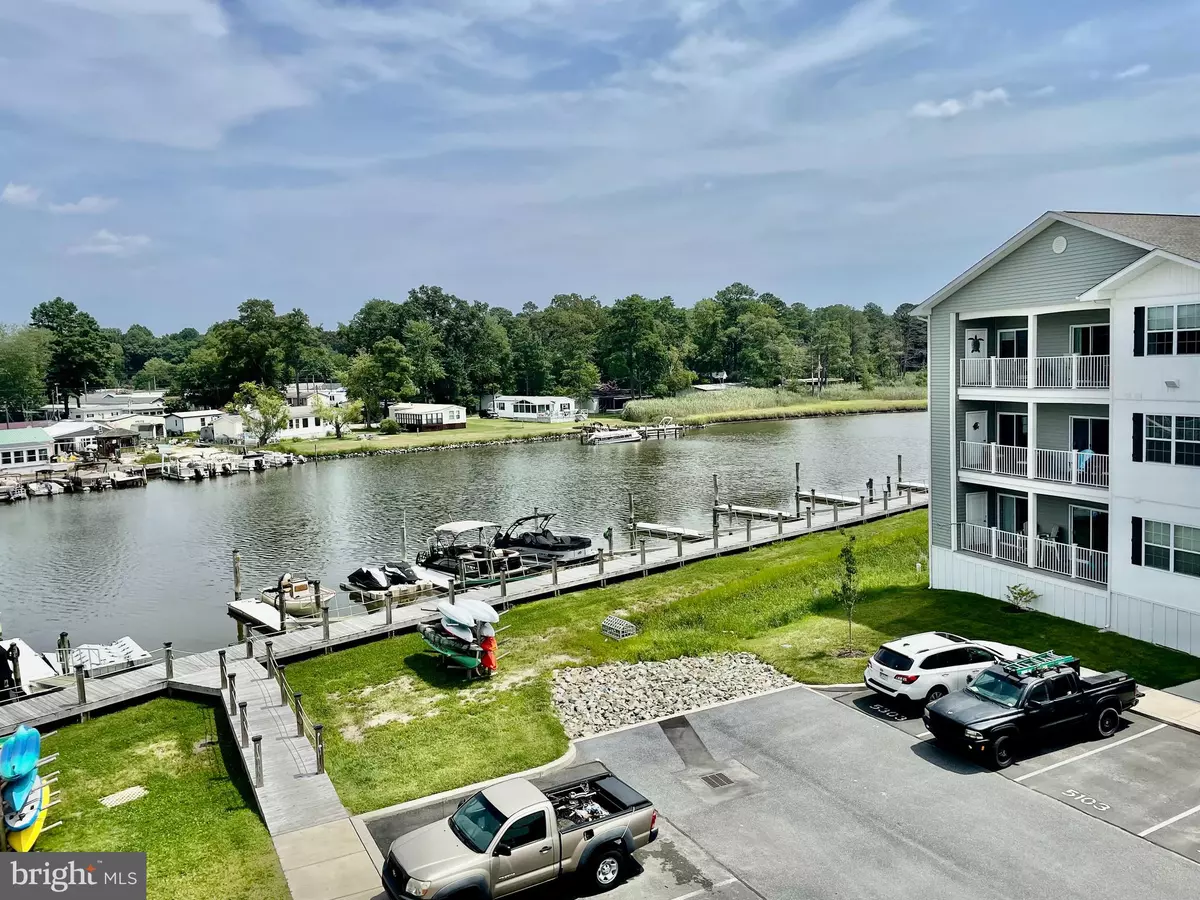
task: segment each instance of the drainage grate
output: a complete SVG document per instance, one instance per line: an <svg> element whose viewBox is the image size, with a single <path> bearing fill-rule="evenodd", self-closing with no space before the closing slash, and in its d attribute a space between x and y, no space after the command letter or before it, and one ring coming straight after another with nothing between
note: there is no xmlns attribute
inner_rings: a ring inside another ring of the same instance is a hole
<svg viewBox="0 0 1200 900"><path fill-rule="evenodd" d="M131 787L99 799L99 803L108 808L113 808L146 796L148 793L147 789L139 785Z"/></svg>
<svg viewBox="0 0 1200 900"><path fill-rule="evenodd" d="M712 788L719 788L731 785L735 782L722 772L716 772L702 777L702 781Z"/></svg>

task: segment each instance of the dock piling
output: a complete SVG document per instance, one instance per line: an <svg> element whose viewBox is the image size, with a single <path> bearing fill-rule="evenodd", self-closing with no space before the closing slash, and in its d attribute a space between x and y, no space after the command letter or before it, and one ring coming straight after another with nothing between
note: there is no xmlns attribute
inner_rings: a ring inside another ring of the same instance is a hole
<svg viewBox="0 0 1200 900"><path fill-rule="evenodd" d="M833 523L837 523L839 518L839 507L837 503L832 504Z"/></svg>
<svg viewBox="0 0 1200 900"><path fill-rule="evenodd" d="M330 640L330 624L329 601L324 597L319 600L322 624L322 634L323 642L328 644ZM388 617L390 625L390 596L387 600L387 604L389 612Z"/></svg>
<svg viewBox="0 0 1200 900"><path fill-rule="evenodd" d="M296 732L296 736L300 737L304 736L302 701L302 692L295 692L293 696L295 710Z"/></svg>
<svg viewBox="0 0 1200 900"><path fill-rule="evenodd" d="M715 506L719 505L719 498L718 475L713 472L713 486L714 494L713 505Z"/></svg>
<svg viewBox="0 0 1200 900"><path fill-rule="evenodd" d="M168 641L163 643L164 654L165 676L168 681L174 678L173 659L173 651L172 642Z"/></svg>
<svg viewBox="0 0 1200 900"><path fill-rule="evenodd" d="M249 748L249 742L247 708L248 704L247 701L238 701L238 709L240 732L240 746L243 748Z"/></svg>
<svg viewBox="0 0 1200 900"><path fill-rule="evenodd" d="M77 700L79 705L85 705L87 701L85 680L84 673L84 667L82 663L74 665L77 694Z"/></svg>
<svg viewBox="0 0 1200 900"><path fill-rule="evenodd" d="M400 552L402 561L407 561L407 539L406 516L406 511L402 511L402 523L400 529Z"/></svg>
<svg viewBox="0 0 1200 900"><path fill-rule="evenodd" d="M902 458L902 454L897 454L897 481L902 483L903 479Z"/></svg>
<svg viewBox="0 0 1200 900"><path fill-rule="evenodd" d="M886 476L885 492L890 493L892 489L892 479L890 474Z"/></svg>
<svg viewBox="0 0 1200 900"><path fill-rule="evenodd" d="M601 552L598 557L598 574L600 578L600 582L602 587L606 585L606 580L604 576L605 566L605 556L603 552Z"/></svg>
<svg viewBox="0 0 1200 900"><path fill-rule="evenodd" d="M450 605L455 605L455 580L452 578L448 585L448 601Z"/></svg>
<svg viewBox="0 0 1200 900"><path fill-rule="evenodd" d="M889 505L889 498L890 490L886 490L882 496L883 508L884 512L888 511Z"/></svg>
<svg viewBox="0 0 1200 900"><path fill-rule="evenodd" d="M719 549L719 523L714 520L713 533L713 545L714 549ZM716 514L714 514L714 519L716 519Z"/></svg>
<svg viewBox="0 0 1200 900"><path fill-rule="evenodd" d="M873 478L868 478L866 485L869 502L874 503L874 482Z"/></svg>
<svg viewBox="0 0 1200 900"><path fill-rule="evenodd" d="M507 597L507 568L502 568L500 572L500 579L499 583L500 587L500 597Z"/></svg>
<svg viewBox="0 0 1200 900"><path fill-rule="evenodd" d="M393 614L392 599L389 593L385 599L385 623L390 629L393 623ZM325 639L328 643L328 614L326 609L324 612Z"/></svg>
<svg viewBox="0 0 1200 900"><path fill-rule="evenodd" d="M677 558L682 559L683 555L683 538L681 534L677 534L675 539L676 541L676 554Z"/></svg>
<svg viewBox="0 0 1200 900"><path fill-rule="evenodd" d="M811 530L812 526L812 521L813 511L812 507L808 507L805 512L806 526L805 524L806 529Z"/></svg>
<svg viewBox="0 0 1200 900"><path fill-rule="evenodd" d="M220 672L220 690L226 689L228 683L227 678L227 671L226 650L221 648L218 652Z"/></svg>
<svg viewBox="0 0 1200 900"><path fill-rule="evenodd" d="M865 518L867 499L864 495L860 495L860 518L866 519Z"/></svg>
<svg viewBox="0 0 1200 900"><path fill-rule="evenodd" d="M283 577L281 574L278 584L278 592L276 596L278 606L279 618L279 632L286 635L286 603L284 598L283 583Z"/></svg>
<svg viewBox="0 0 1200 900"><path fill-rule="evenodd" d="M241 642L244 638L245 634L245 627L243 623L240 619L235 619L235 623L237 635L237 642Z"/></svg>
<svg viewBox="0 0 1200 900"><path fill-rule="evenodd" d="M642 538L639 542L640 546L640 563L643 577L647 576L646 559L646 540Z"/></svg>
<svg viewBox="0 0 1200 900"><path fill-rule="evenodd" d="M254 655L253 636L247 636L245 640L245 658L252 659Z"/></svg>
<svg viewBox="0 0 1200 900"><path fill-rule="evenodd" d="M815 507L816 503L816 493L815 488L810 488L810 507Z"/></svg>
<svg viewBox="0 0 1200 900"><path fill-rule="evenodd" d="M241 601L241 559L239 549L233 549L233 569L234 591L234 597L235 601Z"/></svg>
<svg viewBox="0 0 1200 900"><path fill-rule="evenodd" d="M273 641L268 639L265 643L266 653L266 669L268 676L275 676L275 663L273 647Z"/></svg>
<svg viewBox="0 0 1200 900"><path fill-rule="evenodd" d="M322 775L325 771L323 735L323 724L314 724L316 760L316 773Z"/></svg>
<svg viewBox="0 0 1200 900"><path fill-rule="evenodd" d="M636 545L636 520L634 502L632 492L627 490L629 507L629 516L630 548L633 549Z"/></svg>
<svg viewBox="0 0 1200 900"><path fill-rule="evenodd" d="M58 641L58 651L60 666L60 670L65 673L70 669L70 641L68 632L64 631L60 633Z"/></svg>
<svg viewBox="0 0 1200 900"><path fill-rule="evenodd" d="M749 546L752 540L752 520L748 517L746 520L746 542Z"/></svg>
<svg viewBox="0 0 1200 900"><path fill-rule="evenodd" d="M784 517L781 511L777 516L777 535L781 536L783 535L784 521Z"/></svg>
<svg viewBox="0 0 1200 900"><path fill-rule="evenodd" d="M551 560L551 579L553 585L557 586L559 582L558 563L557 557Z"/></svg>
<svg viewBox="0 0 1200 900"><path fill-rule="evenodd" d="M252 739L254 747L255 787L263 787L264 783L262 752L261 744L262 740L262 735L254 735Z"/></svg>
<svg viewBox="0 0 1200 900"><path fill-rule="evenodd" d="M236 683L236 673L228 673L227 679L229 696L228 703L229 715L232 716L236 714L237 708Z"/></svg>
<svg viewBox="0 0 1200 900"><path fill-rule="evenodd" d="M912 489L907 487L906 492L906 504L911 506L912 502Z"/></svg>
<svg viewBox="0 0 1200 900"><path fill-rule="evenodd" d="M801 504L800 477L800 462L795 462L795 498L796 516L799 517Z"/></svg>

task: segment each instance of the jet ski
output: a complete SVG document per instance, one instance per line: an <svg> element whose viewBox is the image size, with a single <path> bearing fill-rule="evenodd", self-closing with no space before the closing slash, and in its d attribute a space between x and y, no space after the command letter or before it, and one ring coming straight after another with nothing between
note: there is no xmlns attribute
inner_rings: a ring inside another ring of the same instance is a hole
<svg viewBox="0 0 1200 900"><path fill-rule="evenodd" d="M366 591L385 591L394 586L415 584L419 579L409 563L401 561L397 562L363 566L353 572L347 580L353 587Z"/></svg>

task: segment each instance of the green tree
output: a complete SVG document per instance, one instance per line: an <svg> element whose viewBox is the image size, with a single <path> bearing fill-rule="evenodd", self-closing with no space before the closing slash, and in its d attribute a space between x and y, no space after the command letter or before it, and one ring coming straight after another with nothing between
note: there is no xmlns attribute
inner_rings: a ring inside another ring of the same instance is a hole
<svg viewBox="0 0 1200 900"><path fill-rule="evenodd" d="M0 325L0 405L6 410L19 413L21 419L27 418L26 410L36 409L44 403L48 369L51 361L53 336L51 332L38 328Z"/></svg>
<svg viewBox="0 0 1200 900"><path fill-rule="evenodd" d="M671 362L667 345L662 337L660 323L656 320L651 302L639 295L632 295L616 302L610 310L598 341L598 350L609 373L616 378L627 380L636 395L661 390Z"/></svg>
<svg viewBox="0 0 1200 900"><path fill-rule="evenodd" d="M155 357L146 361L139 371L133 376L133 383L136 388L144 390L164 390L169 392L175 392L179 366L161 358Z"/></svg>
<svg viewBox="0 0 1200 900"><path fill-rule="evenodd" d="M417 388L413 380L413 366L403 345L393 337L387 337L376 343L371 350L371 355L378 364L380 374L378 400L383 405L385 417L391 404L399 400L407 400L417 395Z"/></svg>
<svg viewBox="0 0 1200 900"><path fill-rule="evenodd" d="M719 302L709 297L697 302L692 310L691 321L691 337L695 352L689 361L694 369L703 376L710 378L725 370L726 360L726 329L724 308Z"/></svg>
<svg viewBox="0 0 1200 900"><path fill-rule="evenodd" d="M410 321L404 331L405 342L412 368L412 378L422 399L428 399L433 384L445 375L445 371L438 357L438 352L443 345L434 327L429 321Z"/></svg>
<svg viewBox="0 0 1200 900"><path fill-rule="evenodd" d="M249 382L242 384L227 408L229 412L242 415L245 433L257 436L258 446L269 444L282 429L286 427L289 420L289 408L283 396L273 388Z"/></svg>
<svg viewBox="0 0 1200 900"><path fill-rule="evenodd" d="M854 609L860 597L858 567L854 547L856 539L854 535L847 533L845 541L839 553L839 559L841 566L839 585L837 589L836 598L846 612L848 624L848 635L846 647L846 656L854 653L852 640L853 618Z"/></svg>
<svg viewBox="0 0 1200 900"><path fill-rule="evenodd" d="M535 304L527 303L519 315L512 318L508 326L508 333L512 355L515 389L535 395L544 393L551 379L551 368L550 355L540 329L541 315Z"/></svg>
<svg viewBox="0 0 1200 900"><path fill-rule="evenodd" d="M333 426L336 438L341 439L345 427L362 421L363 403L358 400L349 400L339 406L334 406L318 396L313 403L313 411L315 416L323 422Z"/></svg>
<svg viewBox="0 0 1200 900"><path fill-rule="evenodd" d="M50 344L50 357L46 374L47 384L56 388L64 409L64 415L69 417L69 399L73 396L78 397L86 392L88 381L98 387L109 368L110 349L94 318L60 296L35 307L31 314L31 323L36 327L45 329L53 335Z"/></svg>
<svg viewBox="0 0 1200 900"><path fill-rule="evenodd" d="M148 328L139 324L133 324L119 337L123 355L124 378L129 379L142 370L149 360L160 355L160 342Z"/></svg>
<svg viewBox="0 0 1200 900"><path fill-rule="evenodd" d="M370 353L360 350L351 360L346 369L341 373L340 378L350 398L360 401L362 419L367 426L378 420L387 388L385 384L385 375L379 361Z"/></svg>

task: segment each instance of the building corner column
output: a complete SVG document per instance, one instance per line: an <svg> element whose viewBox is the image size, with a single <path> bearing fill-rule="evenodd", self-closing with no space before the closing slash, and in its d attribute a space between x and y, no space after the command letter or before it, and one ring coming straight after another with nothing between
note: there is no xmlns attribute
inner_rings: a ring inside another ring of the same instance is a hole
<svg viewBox="0 0 1200 900"><path fill-rule="evenodd" d="M1038 316L1031 313L1028 317L1027 378L1027 388L1033 388L1037 386L1037 358Z"/></svg>
<svg viewBox="0 0 1200 900"><path fill-rule="evenodd" d="M1037 568L1037 542L1038 538L1037 513L1037 493L1031 489L1028 493L1028 516L1027 529L1028 547L1027 564L1029 568Z"/></svg>

